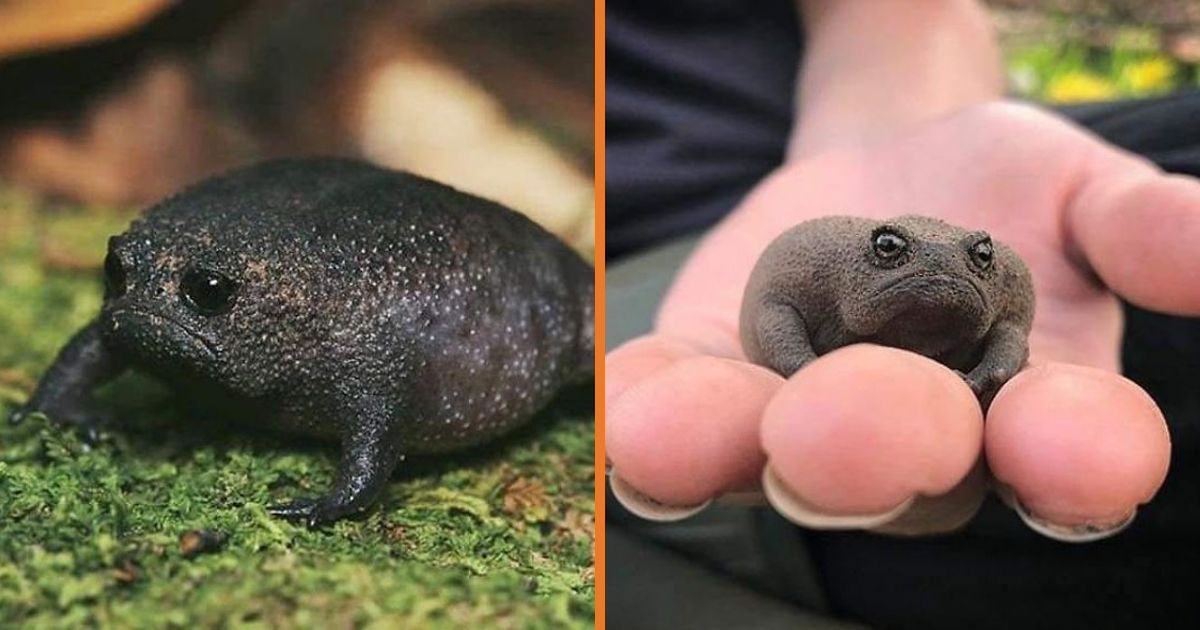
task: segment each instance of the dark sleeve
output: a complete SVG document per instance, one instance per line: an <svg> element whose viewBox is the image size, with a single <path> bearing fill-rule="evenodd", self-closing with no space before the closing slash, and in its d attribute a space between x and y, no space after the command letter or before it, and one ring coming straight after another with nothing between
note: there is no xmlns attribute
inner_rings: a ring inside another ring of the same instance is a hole
<svg viewBox="0 0 1200 630"><path fill-rule="evenodd" d="M1168 172L1196 176L1200 176L1200 125L1196 125L1196 116L1200 109L1200 93L1190 90L1167 96L1153 99L1088 104L1061 108L1061 112L1111 143L1149 159Z"/></svg>
<svg viewBox="0 0 1200 630"><path fill-rule="evenodd" d="M800 47L800 22L789 0L715 0L667 1L610 0L607 5L607 64L606 95L607 254L610 260L664 239L710 226L731 209L751 187L782 162L793 113L793 94Z"/></svg>

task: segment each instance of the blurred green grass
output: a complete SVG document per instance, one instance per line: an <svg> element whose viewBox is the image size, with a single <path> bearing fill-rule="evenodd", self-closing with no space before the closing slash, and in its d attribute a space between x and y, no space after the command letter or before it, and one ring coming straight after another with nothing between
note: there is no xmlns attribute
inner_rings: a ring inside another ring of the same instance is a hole
<svg viewBox="0 0 1200 630"><path fill-rule="evenodd" d="M590 390L557 405L531 427L489 448L449 458L412 462L399 471L381 505L363 517L314 532L267 516L264 506L319 490L330 483L336 453L332 448L184 424L166 391L147 379L131 377L112 385L101 396L122 422L98 448L85 450L75 434L50 427L40 417L18 428L0 423L0 624L34 628L117 627L588 627L593 617L593 423ZM35 381L67 338L95 313L100 303L99 268L107 235L121 231L132 215L128 211L49 207L0 185L0 418L28 396ZM186 558L179 537L192 530L212 531L225 539L213 552Z"/></svg>
<svg viewBox="0 0 1200 630"><path fill-rule="evenodd" d="M1200 86L1200 65L1180 58L1169 51L1163 29L1144 25L1111 25L1081 27L1076 18L1064 15L1049 15L1038 18L1035 32L1023 32L1020 23L1001 37L1010 91L1017 96L1047 103L1061 104L1159 96L1178 90Z"/></svg>

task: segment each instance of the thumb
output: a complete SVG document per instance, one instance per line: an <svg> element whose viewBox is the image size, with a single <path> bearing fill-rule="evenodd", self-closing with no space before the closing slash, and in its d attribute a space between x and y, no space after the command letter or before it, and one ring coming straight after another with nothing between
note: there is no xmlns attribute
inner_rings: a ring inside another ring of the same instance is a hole
<svg viewBox="0 0 1200 630"><path fill-rule="evenodd" d="M1190 177L1166 175L1147 163L1114 150L1104 149L1095 166L1090 168L1066 212L1067 232L1089 265L1106 285L1123 298L1145 308L1177 315L1200 315L1200 212L1200 183Z"/></svg>

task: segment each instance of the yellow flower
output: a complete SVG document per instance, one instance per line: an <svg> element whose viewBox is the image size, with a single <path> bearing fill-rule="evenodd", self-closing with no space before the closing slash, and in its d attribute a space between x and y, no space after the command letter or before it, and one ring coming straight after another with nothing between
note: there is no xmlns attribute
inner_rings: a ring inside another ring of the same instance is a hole
<svg viewBox="0 0 1200 630"><path fill-rule="evenodd" d="M1072 71L1059 76L1052 80L1046 89L1045 96L1048 101L1055 103L1073 103L1078 102L1112 100L1117 94L1117 89L1115 84L1104 78L1091 73L1080 71Z"/></svg>
<svg viewBox="0 0 1200 630"><path fill-rule="evenodd" d="M1172 87L1172 81L1175 70L1173 63L1168 59L1161 57L1155 57L1124 66L1121 72L1121 80L1132 90L1137 93L1153 92L1166 90Z"/></svg>

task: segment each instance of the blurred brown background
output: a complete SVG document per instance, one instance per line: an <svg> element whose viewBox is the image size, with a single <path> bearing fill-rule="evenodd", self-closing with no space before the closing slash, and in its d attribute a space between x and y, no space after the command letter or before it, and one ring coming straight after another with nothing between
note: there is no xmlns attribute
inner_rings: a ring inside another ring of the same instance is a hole
<svg viewBox="0 0 1200 630"><path fill-rule="evenodd" d="M583 251L592 247L593 61L592 2L570 0L7 0L0 2L0 180L43 197L98 207L142 206L202 177L251 161L285 155L326 154L349 155L420 173L518 208Z"/></svg>

